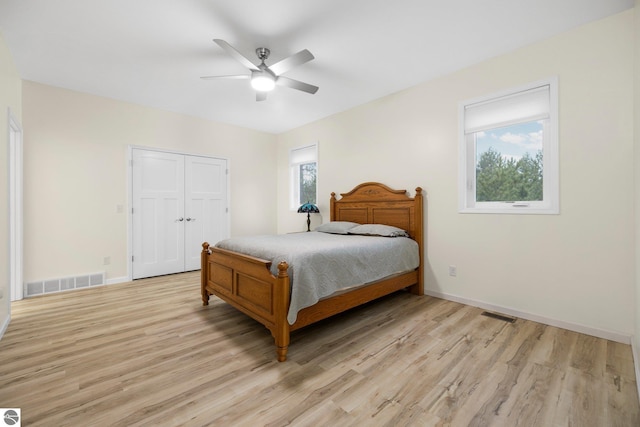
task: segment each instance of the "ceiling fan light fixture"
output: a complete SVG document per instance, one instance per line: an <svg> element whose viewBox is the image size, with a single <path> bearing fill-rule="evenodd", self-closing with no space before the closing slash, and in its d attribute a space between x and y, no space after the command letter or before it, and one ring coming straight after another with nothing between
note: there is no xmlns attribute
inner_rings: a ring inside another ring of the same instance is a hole
<svg viewBox="0 0 640 427"><path fill-rule="evenodd" d="M273 90L275 86L275 78L266 72L255 72L252 74L251 83L252 87L257 91L266 92Z"/></svg>

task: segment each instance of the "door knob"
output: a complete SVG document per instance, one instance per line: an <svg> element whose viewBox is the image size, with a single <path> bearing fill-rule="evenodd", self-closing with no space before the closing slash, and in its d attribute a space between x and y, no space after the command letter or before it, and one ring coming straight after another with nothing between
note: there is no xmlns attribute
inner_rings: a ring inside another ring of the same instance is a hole
<svg viewBox="0 0 640 427"><path fill-rule="evenodd" d="M175 222L181 222L185 219L182 217L180 217L180 218L174 221Z"/></svg>
<svg viewBox="0 0 640 427"><path fill-rule="evenodd" d="M197 219L193 218L186 218L186 221L194 221Z"/></svg>

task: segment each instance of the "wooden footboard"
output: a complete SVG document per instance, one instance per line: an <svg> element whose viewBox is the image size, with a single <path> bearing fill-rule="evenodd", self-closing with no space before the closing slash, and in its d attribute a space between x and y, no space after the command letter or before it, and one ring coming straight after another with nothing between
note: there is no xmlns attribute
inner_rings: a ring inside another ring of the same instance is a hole
<svg viewBox="0 0 640 427"><path fill-rule="evenodd" d="M290 295L290 281L287 273L288 265L283 261L278 266L278 276L273 276L270 271L271 262L257 258L210 246L206 241L203 245L202 256L201 288L203 305L208 305L210 295L215 295L227 302L262 324L270 330L275 340L276 348L279 361L285 361L290 339L290 330L287 318Z"/></svg>

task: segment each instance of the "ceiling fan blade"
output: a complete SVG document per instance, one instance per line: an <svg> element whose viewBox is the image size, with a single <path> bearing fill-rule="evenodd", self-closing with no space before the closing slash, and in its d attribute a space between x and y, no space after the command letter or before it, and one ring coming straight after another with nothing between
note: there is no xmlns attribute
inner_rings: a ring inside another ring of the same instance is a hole
<svg viewBox="0 0 640 427"><path fill-rule="evenodd" d="M272 71L277 75L282 74L297 66L301 65L315 58L308 50L305 49L278 62L268 67Z"/></svg>
<svg viewBox="0 0 640 427"><path fill-rule="evenodd" d="M228 43L221 39L212 39L217 44L223 49L231 56L246 67L252 70L259 70L259 68Z"/></svg>
<svg viewBox="0 0 640 427"><path fill-rule="evenodd" d="M223 75L219 76L203 76L199 78L206 80L217 79L249 79L251 75Z"/></svg>
<svg viewBox="0 0 640 427"><path fill-rule="evenodd" d="M296 80L281 76L279 76L276 81L277 85L283 86L303 91L311 94L315 94L319 88L316 86L312 85Z"/></svg>
<svg viewBox="0 0 640 427"><path fill-rule="evenodd" d="M256 101L265 101L267 97L267 92L261 91L257 91L256 94Z"/></svg>

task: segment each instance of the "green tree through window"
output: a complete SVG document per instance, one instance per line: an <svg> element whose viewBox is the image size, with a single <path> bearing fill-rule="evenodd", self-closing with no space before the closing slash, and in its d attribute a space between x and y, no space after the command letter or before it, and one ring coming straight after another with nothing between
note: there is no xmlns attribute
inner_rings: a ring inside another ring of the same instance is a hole
<svg viewBox="0 0 640 427"><path fill-rule="evenodd" d="M518 161L512 158L506 159L491 146L489 149L481 154L476 167L476 201L501 201L505 202L524 201L541 201L543 196L543 155L541 150L537 151L533 157L527 152Z"/></svg>
<svg viewBox="0 0 640 427"><path fill-rule="evenodd" d="M300 204L304 203L309 202L313 204L317 204L316 197L316 165L318 165L314 162L312 163L308 163L300 164Z"/></svg>
<svg viewBox="0 0 640 427"><path fill-rule="evenodd" d="M543 173L544 163L542 143L543 124L539 121L522 123L475 133L476 149L476 165L475 169L476 187L476 202L500 202L543 201Z"/></svg>

